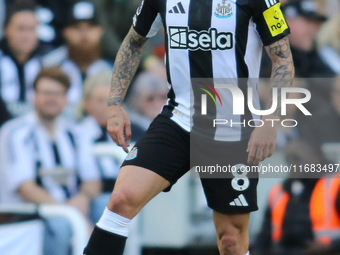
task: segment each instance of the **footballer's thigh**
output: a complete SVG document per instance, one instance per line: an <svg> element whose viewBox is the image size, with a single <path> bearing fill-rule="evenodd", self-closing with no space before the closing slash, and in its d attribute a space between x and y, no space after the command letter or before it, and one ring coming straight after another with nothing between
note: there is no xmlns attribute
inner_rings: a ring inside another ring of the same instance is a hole
<svg viewBox="0 0 340 255"><path fill-rule="evenodd" d="M170 182L154 172L142 167L131 165L126 166L122 167L119 174L109 201L107 206L109 210L118 214L126 218L132 219L152 198L165 189L170 185Z"/></svg>
<svg viewBox="0 0 340 255"><path fill-rule="evenodd" d="M213 216L216 232L218 248L221 255L243 255L247 254L249 246L249 219L250 213L236 214L231 214L221 213L214 210Z"/></svg>
<svg viewBox="0 0 340 255"><path fill-rule="evenodd" d="M184 130L169 118L159 114L155 119L150 126L145 135L135 145L129 153L123 163L107 207L111 211L130 219L136 215L148 201L162 191L169 191L174 183L189 170L190 166L189 161L190 158L189 153L189 133Z"/></svg>

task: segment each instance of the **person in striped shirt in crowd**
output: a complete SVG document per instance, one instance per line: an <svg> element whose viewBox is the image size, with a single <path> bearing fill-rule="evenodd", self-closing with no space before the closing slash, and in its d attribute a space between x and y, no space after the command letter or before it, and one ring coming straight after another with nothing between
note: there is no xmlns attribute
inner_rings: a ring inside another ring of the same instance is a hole
<svg viewBox="0 0 340 255"><path fill-rule="evenodd" d="M0 200L2 204L19 203L26 203L43 204L47 203L56 204L65 204L75 207L88 219L91 201L101 192L100 178L91 149L91 141L87 139L82 129L71 120L61 116L62 111L67 103L67 94L70 84L68 77L58 67L47 69L42 69L38 75L33 85L35 93L34 111L10 121L3 125L0 132ZM68 254L71 232L69 224L66 219L56 218L47 219L47 225L45 233L44 254L63 255Z"/></svg>

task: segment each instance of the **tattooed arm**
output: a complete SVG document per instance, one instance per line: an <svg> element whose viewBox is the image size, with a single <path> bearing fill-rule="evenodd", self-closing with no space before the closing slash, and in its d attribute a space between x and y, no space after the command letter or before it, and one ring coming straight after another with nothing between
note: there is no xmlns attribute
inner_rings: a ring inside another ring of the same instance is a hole
<svg viewBox="0 0 340 255"><path fill-rule="evenodd" d="M272 61L272 69L271 80L272 88L276 87L278 90L278 104L275 112L271 115L263 116L262 119L264 125L260 127L256 127L253 132L249 141L247 150L248 154L248 163L257 165L261 161L270 156L274 153L277 133L277 127L281 114L281 89L292 85L294 74L294 67L290 48L288 38L286 37L266 47L265 48ZM270 108L273 100L268 103L268 108Z"/></svg>
<svg viewBox="0 0 340 255"><path fill-rule="evenodd" d="M278 103L276 111L273 114L274 116L279 118L281 115L281 89L284 87L288 87L292 86L294 75L294 68L292 56L288 39L287 37L286 37L266 47L265 48L268 54L272 61L272 69L271 80L272 88L276 87L278 90ZM272 100L271 99L267 107L270 108L272 104Z"/></svg>
<svg viewBox="0 0 340 255"><path fill-rule="evenodd" d="M108 116L107 129L111 137L116 144L123 147L123 148L127 153L128 151L127 147L129 146L128 142L131 137L131 131L129 117L122 105L125 95L133 77L138 67L140 60L142 48L147 39L147 38L140 36L131 26L131 28L124 40L117 54L113 70L112 83L108 103Z"/></svg>
<svg viewBox="0 0 340 255"><path fill-rule="evenodd" d="M108 104L110 106L122 105L123 100L125 96L126 92L135 73L138 67L140 60L142 48L147 39L147 38L141 36L131 27L120 48L117 54L113 70L113 73L111 89Z"/></svg>

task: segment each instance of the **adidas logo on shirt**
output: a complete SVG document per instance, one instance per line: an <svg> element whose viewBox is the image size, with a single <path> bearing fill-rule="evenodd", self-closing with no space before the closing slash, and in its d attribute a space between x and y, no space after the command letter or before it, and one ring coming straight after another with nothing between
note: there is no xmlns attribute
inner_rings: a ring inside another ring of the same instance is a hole
<svg viewBox="0 0 340 255"><path fill-rule="evenodd" d="M234 201L230 202L229 204L232 206L248 206L248 204L243 194L242 194L237 197L239 198L235 198Z"/></svg>
<svg viewBox="0 0 340 255"><path fill-rule="evenodd" d="M180 14L178 13L182 14L185 14L185 11L183 6L181 2L178 2L177 5L175 5L170 11L169 9L169 13L173 13Z"/></svg>

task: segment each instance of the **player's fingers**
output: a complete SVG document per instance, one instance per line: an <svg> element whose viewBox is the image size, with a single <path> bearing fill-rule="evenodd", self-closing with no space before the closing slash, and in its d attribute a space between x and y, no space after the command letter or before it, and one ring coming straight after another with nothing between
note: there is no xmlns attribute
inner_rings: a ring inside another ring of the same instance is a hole
<svg viewBox="0 0 340 255"><path fill-rule="evenodd" d="M249 147L248 160L247 159L248 164L252 164L255 158L256 148L255 146L251 144Z"/></svg>
<svg viewBox="0 0 340 255"><path fill-rule="evenodd" d="M116 137L117 141L116 142L117 145L122 147L127 154L128 152L128 148L129 144L128 143L127 144L125 140L124 131L121 129L117 132Z"/></svg>
<svg viewBox="0 0 340 255"><path fill-rule="evenodd" d="M266 146L264 147L262 153L263 151L262 160L261 161L268 157L269 157L269 146Z"/></svg>
<svg viewBox="0 0 340 255"><path fill-rule="evenodd" d="M117 137L117 133L122 129L120 126L119 122L115 121L116 120L109 119L107 123L107 130L111 138L114 140L115 137Z"/></svg>
<svg viewBox="0 0 340 255"><path fill-rule="evenodd" d="M246 152L249 152L250 150L250 149L252 142L252 136L251 136L249 141L248 144Z"/></svg>
<svg viewBox="0 0 340 255"><path fill-rule="evenodd" d="M130 152L129 151L128 148L129 144L127 143L122 144L121 146L126 153Z"/></svg>
<svg viewBox="0 0 340 255"><path fill-rule="evenodd" d="M253 163L256 165L258 165L263 159L263 147L259 147L258 145L256 152L255 158Z"/></svg>
<svg viewBox="0 0 340 255"><path fill-rule="evenodd" d="M131 125L129 120L126 124L125 122L125 127L124 131L125 137L125 141L129 142L130 141L131 141L132 132L131 131Z"/></svg>
<svg viewBox="0 0 340 255"><path fill-rule="evenodd" d="M116 144L117 142L117 145L124 147L122 146L125 145L125 139L123 130L119 130L116 135L117 140Z"/></svg>
<svg viewBox="0 0 340 255"><path fill-rule="evenodd" d="M271 145L269 147L269 156L267 157L271 157L273 155L275 147L275 144Z"/></svg>

